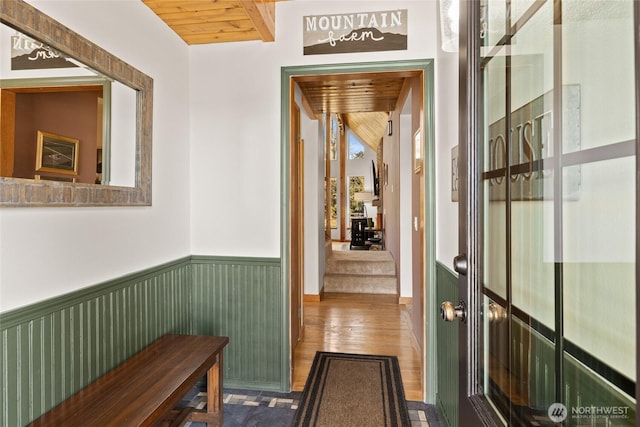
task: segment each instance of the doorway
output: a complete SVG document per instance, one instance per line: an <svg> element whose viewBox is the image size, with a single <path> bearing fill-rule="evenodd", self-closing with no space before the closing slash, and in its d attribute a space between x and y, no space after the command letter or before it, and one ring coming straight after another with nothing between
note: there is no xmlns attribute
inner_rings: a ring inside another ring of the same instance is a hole
<svg viewBox="0 0 640 427"><path fill-rule="evenodd" d="M415 60L374 63L288 67L283 67L281 76L282 102L282 194L290 194L291 181L290 146L292 100L297 89L295 83L295 78L331 74L396 73L419 74L421 97L416 97L420 113L416 115L417 129L421 129L421 151L424 155L424 166L418 181L423 181L421 199L424 205L419 207L424 211L424 228L420 230L423 251L420 262L423 271L418 279L420 294L413 293L413 299L421 307L433 307L435 303L435 289L426 283L435 283L435 207L433 202L435 190L434 154L434 73L432 60ZM315 282L318 291L310 295L319 299L320 295L326 245L324 221L325 216L323 203L326 190L325 183L321 182L310 191L304 191L304 198L309 197L318 202L315 211L305 210L308 214L305 224L306 230L304 238L304 252L307 256L304 265L306 290L300 290L304 295ZM436 381L435 364L435 311L422 309L419 323L420 329L416 334L422 343L420 356L421 361L423 401L434 402ZM288 308L292 305L291 297L295 293L290 287L293 264L298 265L290 252L290 243L296 232L292 227L290 201L285 197L282 208L282 232L283 288ZM303 318L304 304L299 311L287 310L287 323L289 330ZM318 176L324 176L323 169L316 164ZM318 152L307 143L307 152ZM288 371L291 385L292 361ZM289 343L290 351L293 343Z"/></svg>

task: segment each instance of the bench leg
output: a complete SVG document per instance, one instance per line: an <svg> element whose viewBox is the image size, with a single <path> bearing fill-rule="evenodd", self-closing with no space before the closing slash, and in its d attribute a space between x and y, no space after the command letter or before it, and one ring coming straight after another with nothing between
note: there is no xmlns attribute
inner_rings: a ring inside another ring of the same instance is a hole
<svg viewBox="0 0 640 427"><path fill-rule="evenodd" d="M223 409L223 397L222 360L223 356L222 352L219 352L216 357L216 361L212 367L208 370L207 379L207 412L222 413Z"/></svg>
<svg viewBox="0 0 640 427"><path fill-rule="evenodd" d="M222 352L217 354L215 364L207 371L207 403L206 412L195 411L190 414L190 421L205 422L209 426L223 426L223 399L222 356Z"/></svg>

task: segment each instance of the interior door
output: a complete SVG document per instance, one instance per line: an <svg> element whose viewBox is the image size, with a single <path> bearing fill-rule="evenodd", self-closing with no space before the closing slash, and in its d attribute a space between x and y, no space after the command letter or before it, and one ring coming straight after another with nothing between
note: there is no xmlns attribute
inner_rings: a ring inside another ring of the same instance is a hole
<svg viewBox="0 0 640 427"><path fill-rule="evenodd" d="M443 316L450 320L460 319L460 425L542 425L636 425L637 201L637 64L637 3L631 0L601 1L563 0L494 0L485 2L461 2L461 104L467 114L461 119L460 161L460 254L453 263L459 275L459 301L443 305Z"/></svg>

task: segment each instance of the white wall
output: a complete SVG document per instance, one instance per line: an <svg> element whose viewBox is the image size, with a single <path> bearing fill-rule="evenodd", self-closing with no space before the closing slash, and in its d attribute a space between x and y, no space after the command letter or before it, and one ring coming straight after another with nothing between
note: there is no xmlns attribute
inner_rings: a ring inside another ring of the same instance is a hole
<svg viewBox="0 0 640 427"><path fill-rule="evenodd" d="M458 145L458 53L447 53L440 50L438 56L435 69L436 77L435 91L436 103L435 110L436 132L436 201L436 260L453 270L453 258L459 253L458 246L458 202L451 202L451 176L452 170L451 149Z"/></svg>
<svg viewBox="0 0 640 427"><path fill-rule="evenodd" d="M138 0L61 0L57 1L31 0L32 4L152 77L154 81L153 156L153 206L146 208L84 208L0 209L0 310L4 311L95 284L190 254L280 257L280 75L282 66L348 63L433 58L437 55L436 1L335 1L301 0L276 3L276 42L245 42L187 46ZM400 9L408 9L408 49L403 51L303 56L302 51L302 22L305 15ZM457 224L438 224L440 235L457 235ZM450 88L444 88L448 102L455 103ZM306 139L308 152L312 150L312 138ZM319 263L319 254L306 254ZM309 223L306 230L316 231Z"/></svg>
<svg viewBox="0 0 640 427"><path fill-rule="evenodd" d="M305 232L304 247L304 294L319 294L324 274L324 258L318 259L318 254L323 253L325 245L324 230L324 201L325 195L323 181L316 178L324 175L324 127L320 121L309 117L302 107L301 94L298 86L295 85L295 102L300 108L301 115L300 126L301 137L304 141L304 228Z"/></svg>
<svg viewBox="0 0 640 427"><path fill-rule="evenodd" d="M400 282L400 297L413 297L413 263L412 248L413 244L412 239L413 230L412 207L412 176L414 172L413 163L413 141L411 109L412 102L410 93L401 113L399 123L399 133L401 140L399 146L399 154L400 210L400 222L399 226L400 234L400 272L399 276Z"/></svg>
<svg viewBox="0 0 640 427"><path fill-rule="evenodd" d="M104 0L71 0L49 1L33 0L29 2L52 17L150 76L154 79L153 152L153 206L137 208L0 208L0 308L2 312L92 285L190 254L188 229L190 208L187 188L189 175L188 82L188 47L139 0L108 1Z"/></svg>
<svg viewBox="0 0 640 427"><path fill-rule="evenodd" d="M192 217L191 230L192 254L236 255L280 257L280 105L280 85L281 67L320 64L331 64L433 58L436 53L436 1L340 1L298 0L276 3L276 41L271 43L245 42L192 46L190 52L191 91ZM366 11L391 10L408 8L408 50L403 51L303 56L302 25L304 15L347 13ZM310 263L320 263L324 256L324 245L314 245L312 254L305 245L305 269L320 273L321 268ZM306 279L305 293L312 293L316 275L311 279ZM318 228L305 220L307 233L316 233ZM310 152L315 143L305 135L306 150ZM319 172L314 178L322 179Z"/></svg>

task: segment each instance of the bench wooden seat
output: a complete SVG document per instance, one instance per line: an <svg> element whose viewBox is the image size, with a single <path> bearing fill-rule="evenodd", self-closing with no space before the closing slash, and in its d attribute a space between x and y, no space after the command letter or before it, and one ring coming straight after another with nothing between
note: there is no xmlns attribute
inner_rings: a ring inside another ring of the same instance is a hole
<svg viewBox="0 0 640 427"><path fill-rule="evenodd" d="M229 341L227 337L172 335L166 335L144 349L35 420L30 426L119 426L145 426L160 425L183 398L203 376L207 374L207 403L206 412L192 412L183 416L183 421L197 421L221 426L223 422L222 385L222 351Z"/></svg>

